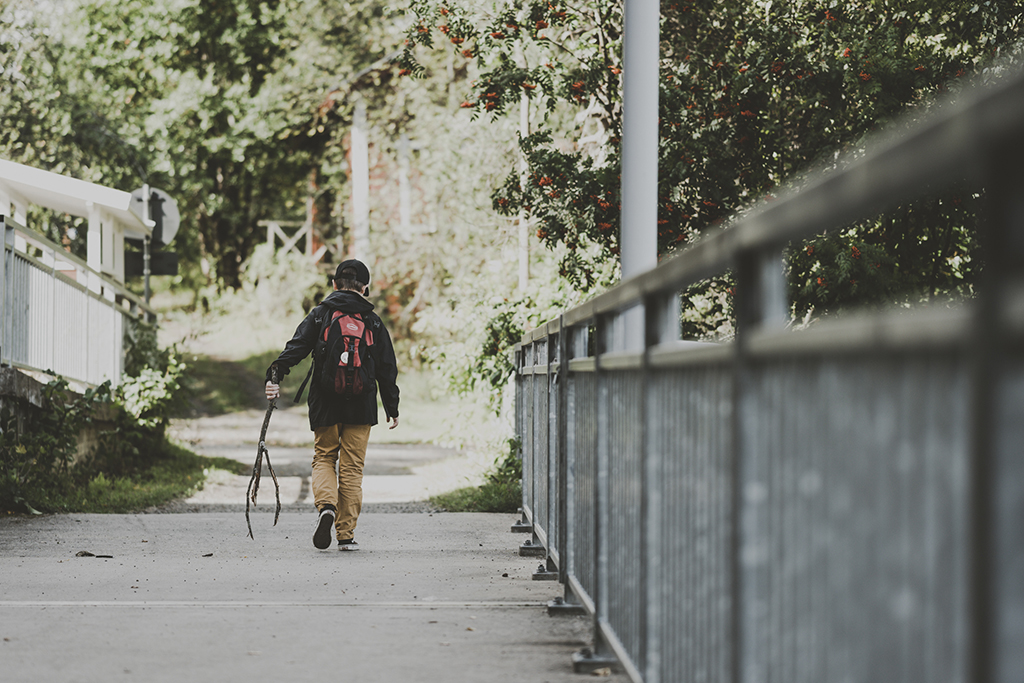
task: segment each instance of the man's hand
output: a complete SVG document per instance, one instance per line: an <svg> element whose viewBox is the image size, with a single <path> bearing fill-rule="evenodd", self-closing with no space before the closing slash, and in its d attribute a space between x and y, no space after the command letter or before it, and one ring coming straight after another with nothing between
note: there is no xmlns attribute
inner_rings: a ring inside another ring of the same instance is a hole
<svg viewBox="0 0 1024 683"><path fill-rule="evenodd" d="M267 380L265 393L268 400L272 400L278 398L280 395L280 387L278 384L274 384Z"/></svg>
<svg viewBox="0 0 1024 683"><path fill-rule="evenodd" d="M398 417L394 417L389 419L389 429L393 429L397 427L399 422L399 421Z"/></svg>

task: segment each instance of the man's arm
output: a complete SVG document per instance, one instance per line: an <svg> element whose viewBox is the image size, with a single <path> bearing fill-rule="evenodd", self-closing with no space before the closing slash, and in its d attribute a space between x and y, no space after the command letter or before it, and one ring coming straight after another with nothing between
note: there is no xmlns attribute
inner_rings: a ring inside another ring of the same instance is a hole
<svg viewBox="0 0 1024 683"><path fill-rule="evenodd" d="M379 348L376 377L382 402L389 422L389 428L393 429L398 426L399 406L399 389L397 385L397 363L391 338L385 326L381 324L379 333L377 337Z"/></svg>

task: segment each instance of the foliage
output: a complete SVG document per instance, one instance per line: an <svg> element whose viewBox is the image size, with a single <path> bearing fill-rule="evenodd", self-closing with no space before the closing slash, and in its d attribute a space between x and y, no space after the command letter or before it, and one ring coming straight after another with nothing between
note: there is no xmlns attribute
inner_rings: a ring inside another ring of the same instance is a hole
<svg viewBox="0 0 1024 683"><path fill-rule="evenodd" d="M438 368L448 378L450 389L461 395L471 395L478 391L496 412L501 410L504 391L513 375L512 349L524 332L546 322L578 298L556 280L545 285L535 285L533 291L512 296L495 295L482 300L477 282L452 283L447 305L425 310L413 330L437 342L420 350L423 358Z"/></svg>
<svg viewBox="0 0 1024 683"><path fill-rule="evenodd" d="M248 469L244 464L226 459L200 456L167 442L161 430L142 424L131 415L115 407L109 385L105 384L79 395L68 391L67 381L57 376L45 386L42 408L23 411L20 418L6 405L0 413L0 511L51 512L128 512L163 503L189 494L202 486L206 470L214 467L244 474ZM99 432L96 446L90 453L79 454L79 436L87 426Z"/></svg>
<svg viewBox="0 0 1024 683"><path fill-rule="evenodd" d="M129 190L149 182L177 199L184 224L174 245L193 284L240 285L240 268L266 232L257 225L261 219L302 219L308 197L313 197L321 229L340 223L341 216L331 216L345 181L343 127L350 119L351 104L343 87L347 78L382 57L392 42L379 2L368 0L340 5L312 0L175 0L41 4L26 0L14 0L0 10L0 92L8 106L0 114L0 153L13 160ZM85 231L67 232L74 225L54 215L55 237L79 253L84 250Z"/></svg>
<svg viewBox="0 0 1024 683"><path fill-rule="evenodd" d="M494 120L527 97L550 124L520 142L529 163L526 186L522 187L519 169L514 169L492 196L493 207L502 215L515 216L521 208L539 221L536 236L551 247L563 243L560 273L583 291L595 287L597 263L617 254L617 222L618 198L616 162L609 162L605 148L610 141L609 132L620 126L617 99L618 77L608 66L618 62L616 23L621 24L621 11L615 3L585 2L571 8L559 2L525 2L492 9L479 4L416 0L410 4L411 22L401 63L407 73L419 77L427 75L416 46L432 48L438 38L452 45L454 60L474 60L481 74L473 82L473 93L459 106ZM559 107L582 108L579 131L568 132L549 126L560 122L554 111ZM575 146L563 136L583 133L586 128L592 143Z"/></svg>
<svg viewBox="0 0 1024 683"><path fill-rule="evenodd" d="M522 444L519 438L510 438L507 442L507 450L503 459L497 462L495 471L488 475L488 481L495 483L517 482L521 481L522 475Z"/></svg>
<svg viewBox="0 0 1024 683"><path fill-rule="evenodd" d="M145 367L166 367L172 350L168 348L160 349L157 333L158 327L156 323L151 323L135 318L127 318L127 323L124 335L124 348L125 354L124 371L127 376L137 376Z"/></svg>
<svg viewBox="0 0 1024 683"><path fill-rule="evenodd" d="M187 366L178 360L173 353L167 356L167 362L164 368L145 367L134 377L126 376L115 392L117 402L142 426L152 428L162 428L165 424L173 408L176 395L181 386L181 381Z"/></svg>
<svg viewBox="0 0 1024 683"><path fill-rule="evenodd" d="M815 163L826 162L907 107L927 108L928 98L958 88L958 77L979 70L1017 48L1024 9L1018 3L917 0L877 3L810 0L788 3L673 1L662 3L658 243L662 257L684 247L723 219ZM619 164L622 16L619 4L598 0L570 4L537 0L493 8L448 0L414 0L403 65L412 77L426 74L417 57L442 39L458 58L475 60L481 72L462 106L495 121L525 94L550 114L568 106L578 112L574 129L560 128L557 116L520 142L529 167L524 182L516 167L493 193L494 209L507 216L525 210L539 222L538 237L549 246L563 245L562 272L577 288L590 289L595 265L617 253L619 236ZM923 238L924 211L919 208L849 230L833 247L816 246L819 255L860 252L879 269L870 272L845 257L822 260L797 259L791 266L796 313L842 301L876 300L917 286L931 295L969 290L973 239L953 196L939 198L927 213L930 225L945 224L944 234ZM877 252L886 249L891 269Z"/></svg>
<svg viewBox="0 0 1024 683"><path fill-rule="evenodd" d="M477 512L500 513L514 513L522 503L521 483L517 482L506 484L487 484L477 487L465 487L448 493L432 496L429 501L435 506L449 512Z"/></svg>
<svg viewBox="0 0 1024 683"><path fill-rule="evenodd" d="M266 409L266 402L263 387L266 370L279 354L280 348L235 361L198 356L191 360L184 382L189 399L196 402L197 406L203 414L215 415L252 409ZM291 405L290 401L295 396L308 368L308 361L292 370L281 382L283 396L287 401L278 400L281 406Z"/></svg>
<svg viewBox="0 0 1024 683"><path fill-rule="evenodd" d="M241 286L235 293L249 295L238 297L224 297L220 303L221 307L234 307L244 300L246 308L259 307L251 313L264 317L276 315L280 311L290 311L307 312L331 292L331 287L327 283L327 277L311 267L306 257L292 252L275 251L270 245L263 243L256 247L242 269Z"/></svg>
<svg viewBox="0 0 1024 683"><path fill-rule="evenodd" d="M180 409L182 383L187 367L179 358L175 347L159 348L156 324L133 319L124 333L125 367L121 382L112 393L114 401L125 409L140 426L162 430L171 414Z"/></svg>
<svg viewBox="0 0 1024 683"><path fill-rule="evenodd" d="M16 413L12 404L5 405L0 414L0 509L37 511L126 509L164 501L202 483L201 471L213 461L196 462L194 456L169 444L163 431L180 395L180 382L187 367L177 359L174 349L158 349L153 326L138 324L126 331L126 372L120 384L112 390L109 381L78 394L70 391L68 381L56 375L44 388L41 407L24 406Z"/></svg>
<svg viewBox="0 0 1024 683"><path fill-rule="evenodd" d="M830 312L851 304L915 303L972 296L980 264L977 258L976 225L980 196L955 191L938 198L927 198L846 230L833 237L815 239L790 252L788 264L794 315L799 318L810 312Z"/></svg>

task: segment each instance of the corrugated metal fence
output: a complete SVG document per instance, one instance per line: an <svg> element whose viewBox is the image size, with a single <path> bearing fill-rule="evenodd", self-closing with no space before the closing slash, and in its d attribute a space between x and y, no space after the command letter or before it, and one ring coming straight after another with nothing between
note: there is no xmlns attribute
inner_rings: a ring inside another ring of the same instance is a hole
<svg viewBox="0 0 1024 683"><path fill-rule="evenodd" d="M1014 683L1024 681L1024 176L1024 74L991 89L973 91L903 135L878 141L863 154L796 191L735 220L726 230L526 335L517 349L517 429L523 453L523 513L571 602L595 616L597 656L614 656L634 680L650 683L851 683L960 681ZM978 297L957 309L862 313L795 331L787 329L783 252L791 242L869 218L939 187L965 181L986 196L986 216L980 228L986 268ZM730 269L736 278L737 333L733 342L719 345L689 344L678 339L679 292L695 281Z"/></svg>
<svg viewBox="0 0 1024 683"><path fill-rule="evenodd" d="M118 385L124 366L124 336L136 320L155 321L155 314L142 301L119 284L92 271L85 263L38 234L18 225L9 218L0 216L0 224L4 237L3 260L0 264L0 364L37 371L52 371L70 380L96 385L108 380Z"/></svg>

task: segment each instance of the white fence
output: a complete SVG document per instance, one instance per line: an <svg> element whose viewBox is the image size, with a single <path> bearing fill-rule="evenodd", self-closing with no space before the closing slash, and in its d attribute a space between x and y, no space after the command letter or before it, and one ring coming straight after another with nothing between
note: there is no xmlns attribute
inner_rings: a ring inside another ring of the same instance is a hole
<svg viewBox="0 0 1024 683"><path fill-rule="evenodd" d="M118 384L123 370L125 353L124 342L125 333L136 321L155 322L155 314L141 299L128 291L121 284L90 269L87 264L47 239L6 217L0 216L4 247L0 271L0 364L35 371L51 371L68 379L95 386L108 380L114 385Z"/></svg>

